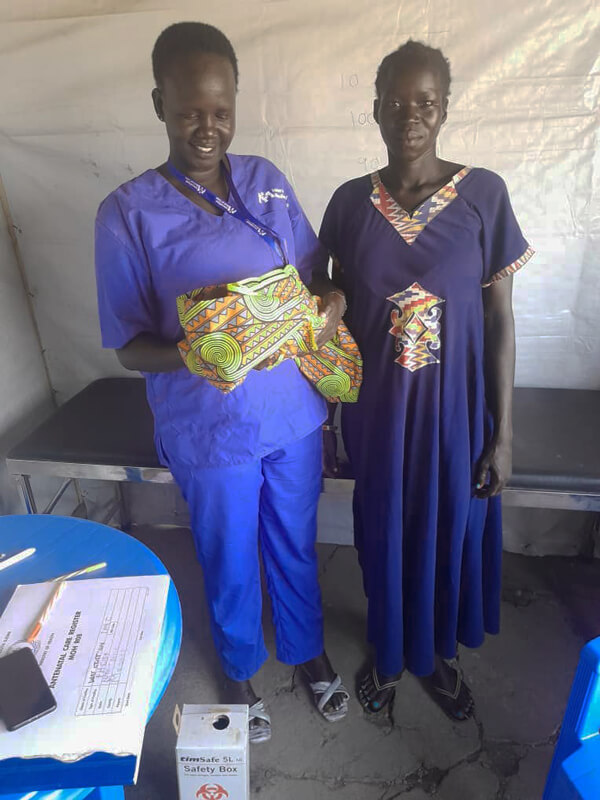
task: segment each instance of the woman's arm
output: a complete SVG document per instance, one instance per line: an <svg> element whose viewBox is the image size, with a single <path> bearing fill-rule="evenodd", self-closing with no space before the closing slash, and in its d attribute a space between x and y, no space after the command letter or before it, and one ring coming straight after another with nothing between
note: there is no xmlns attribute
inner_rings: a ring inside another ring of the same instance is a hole
<svg viewBox="0 0 600 800"><path fill-rule="evenodd" d="M317 341L319 345L326 343L335 333L339 323L346 309L346 302L344 292L338 287L326 276L320 275L311 284L309 288L312 293L322 298L322 314L331 309L328 323ZM338 476L339 468L337 457L337 430L334 424L335 411L337 407L337 403L328 403L328 416L323 429L323 473L324 477L334 478Z"/></svg>
<svg viewBox="0 0 600 800"><path fill-rule="evenodd" d="M515 336L512 303L512 276L508 276L483 290L484 315L484 356L486 401L493 418L493 432L491 441L487 443L476 470L476 495L482 498L499 495L512 473L512 400L515 366ZM488 471L490 480L486 485Z"/></svg>
<svg viewBox="0 0 600 800"><path fill-rule="evenodd" d="M129 370L145 372L170 372L183 368L184 364L176 343L168 342L150 333L141 333L121 348L115 351L122 366Z"/></svg>
<svg viewBox="0 0 600 800"><path fill-rule="evenodd" d="M317 336L317 343L320 347L333 338L346 309L346 303L345 296L342 290L335 285L328 276L322 274L315 276L308 287L311 293L321 298L320 307L320 316L326 317L327 323Z"/></svg>
<svg viewBox="0 0 600 800"><path fill-rule="evenodd" d="M328 323L317 340L319 345L326 343L334 335L346 309L346 301L344 293L327 275L320 274L314 278L309 288L312 294L322 297L322 314L331 309ZM336 478L339 473L339 466L337 456L337 429L334 422L337 403L328 403L328 416L323 428L323 477Z"/></svg>

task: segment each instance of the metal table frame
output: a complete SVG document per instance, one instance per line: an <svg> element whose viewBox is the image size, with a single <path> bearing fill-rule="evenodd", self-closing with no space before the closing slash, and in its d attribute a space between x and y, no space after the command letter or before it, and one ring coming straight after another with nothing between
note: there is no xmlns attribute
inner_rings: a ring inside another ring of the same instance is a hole
<svg viewBox="0 0 600 800"><path fill-rule="evenodd" d="M515 468L513 478L502 495L505 506L513 506L600 512L600 438L598 433L600 414L595 415L596 406L600 410L600 391L517 389L515 395L520 404L522 418L519 426L515 415ZM19 447L6 460L8 471L15 477L21 490L28 513L38 513L38 507L31 481L32 475L63 478L59 488L41 513L51 513L69 486L73 483L79 505L75 513L82 516L86 514L79 481L85 479L112 481L115 485L115 498L102 521L109 521L120 510L122 522L129 522L123 488L123 482L171 484L174 480L169 470L159 465L150 440L151 415L142 394L143 384L141 378L122 379L101 379L91 384L72 400L76 408L79 396L96 396L95 420L108 408L108 426L116 413L114 399L124 398L124 407L129 415L125 420L124 435L130 434L132 443L143 439L144 446L137 453L138 465L127 465L124 455L117 459L105 448L104 463L95 463L88 457L86 461L60 460L53 454L61 450L59 445L45 452L44 457L18 457ZM324 494L351 494L354 483L351 479L323 479ZM575 475L584 475L576 492L567 488L570 462ZM538 417L543 417L542 431L546 431L548 441L539 442L540 435L536 428ZM136 422L146 419L146 427L136 428ZM552 449L556 438L558 450ZM548 408L555 416L548 417ZM596 451L599 459L596 472ZM139 466L147 462L153 466ZM77 448L70 450L76 456ZM109 463L118 459L122 463Z"/></svg>
<svg viewBox="0 0 600 800"><path fill-rule="evenodd" d="M122 488L122 482L170 484L174 483L173 476L167 468L71 463L56 461L40 461L7 459L7 467L19 485L28 513L51 513L68 487L73 483L80 506L83 502L79 479L111 481L115 483L116 498L108 510L103 521L111 520L117 512L121 513L122 520L128 520L127 508ZM600 493L570 493L563 491L517 488L509 486L503 491L503 504L509 507L528 507L595 512L600 513ZM33 475L59 477L64 479L56 493L43 510L39 512L30 479ZM350 479L338 479L324 478L322 491L327 494L352 494L355 482Z"/></svg>

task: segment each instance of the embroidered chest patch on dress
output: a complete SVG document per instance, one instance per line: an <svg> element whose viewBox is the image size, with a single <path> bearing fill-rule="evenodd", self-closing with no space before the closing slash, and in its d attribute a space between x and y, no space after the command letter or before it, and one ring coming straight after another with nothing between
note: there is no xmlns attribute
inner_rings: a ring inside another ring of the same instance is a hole
<svg viewBox="0 0 600 800"><path fill-rule="evenodd" d="M373 188L370 198L374 206L396 230L408 245L412 245L428 224L458 196L456 186L470 171L471 167L464 167L446 184L417 207L411 215L396 202L381 181L379 172L375 172L370 175Z"/></svg>
<svg viewBox="0 0 600 800"><path fill-rule="evenodd" d="M441 340L440 336L443 299L428 292L415 282L406 289L386 299L397 305L400 311L394 309L391 313L392 326L388 333L396 337L395 349L401 354L394 362L413 372L426 366L440 363Z"/></svg>

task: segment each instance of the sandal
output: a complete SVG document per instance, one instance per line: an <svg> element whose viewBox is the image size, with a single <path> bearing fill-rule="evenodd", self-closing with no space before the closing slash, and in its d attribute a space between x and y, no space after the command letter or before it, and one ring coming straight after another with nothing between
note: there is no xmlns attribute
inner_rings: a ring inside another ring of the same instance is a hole
<svg viewBox="0 0 600 800"><path fill-rule="evenodd" d="M474 701L470 690L464 679L463 672L455 659L454 664L444 660L445 665L454 672L456 677L456 682L453 692L433 684L434 675L420 679L422 685L430 696L447 716L454 722L463 722L469 720L474 714Z"/></svg>
<svg viewBox="0 0 600 800"><path fill-rule="evenodd" d="M264 703L262 699L258 699L253 705L249 707L249 741L254 744L268 741L271 737L271 721L270 716L266 710ZM253 720L261 720L267 724L259 725L251 726Z"/></svg>
<svg viewBox="0 0 600 800"><path fill-rule="evenodd" d="M363 710L371 714L378 714L391 703L395 695L395 688L401 680L399 679L380 684L376 668L373 664L372 668L365 672L358 682L358 697ZM379 698L376 698L377 695L383 695Z"/></svg>
<svg viewBox="0 0 600 800"><path fill-rule="evenodd" d="M336 674L334 678L331 682L324 681L308 682L313 695L317 709L322 716L329 722L335 722L340 720L346 716L348 712L348 702L350 695L343 685L340 676ZM343 699L341 706L337 709L327 710L325 708L327 704L335 694L341 695Z"/></svg>

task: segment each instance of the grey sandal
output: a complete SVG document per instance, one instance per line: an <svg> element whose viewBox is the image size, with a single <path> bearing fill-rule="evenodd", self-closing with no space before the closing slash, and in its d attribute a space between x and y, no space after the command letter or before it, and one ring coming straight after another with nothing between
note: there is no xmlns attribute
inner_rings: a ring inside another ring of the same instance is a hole
<svg viewBox="0 0 600 800"><path fill-rule="evenodd" d="M308 683L313 694L317 709L322 716L329 722L335 722L340 720L346 716L348 712L348 702L350 695L343 685L340 676L336 674L332 682L322 681ZM340 694L343 698L342 704L338 709L324 710L327 704L335 694Z"/></svg>
<svg viewBox="0 0 600 800"><path fill-rule="evenodd" d="M250 742L254 744L268 741L271 737L271 720L270 716L266 710L264 703L262 699L258 699L253 705L249 707L249 737ZM255 725L253 728L250 724L254 720L261 720L267 724L264 725Z"/></svg>

